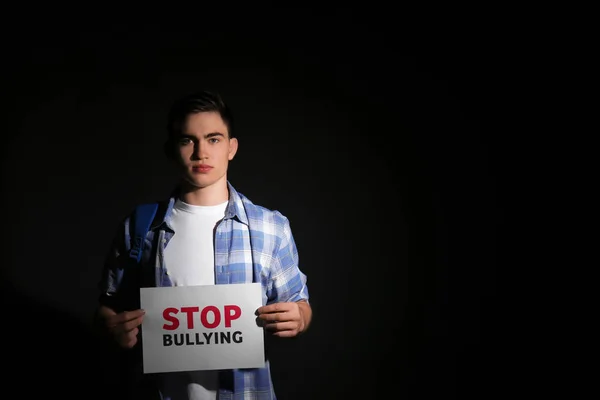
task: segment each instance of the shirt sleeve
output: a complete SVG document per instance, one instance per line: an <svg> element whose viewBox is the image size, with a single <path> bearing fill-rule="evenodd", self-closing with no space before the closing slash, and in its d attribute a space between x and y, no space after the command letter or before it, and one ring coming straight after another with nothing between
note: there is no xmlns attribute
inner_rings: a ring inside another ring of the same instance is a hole
<svg viewBox="0 0 600 400"><path fill-rule="evenodd" d="M283 217L282 227L279 244L276 249L276 252L270 275L271 279L270 290L267 294L268 298L268 303L281 302L295 302L303 300L309 303L309 296L307 284L307 276L299 269L299 256L288 218Z"/></svg>
<svg viewBox="0 0 600 400"><path fill-rule="evenodd" d="M123 295L120 290L123 279L124 271L128 264L127 259L128 218L124 218L120 223L110 245L104 261L101 277L98 283L99 296L98 299L99 303L109 307L116 311L119 311L125 308L123 300Z"/></svg>

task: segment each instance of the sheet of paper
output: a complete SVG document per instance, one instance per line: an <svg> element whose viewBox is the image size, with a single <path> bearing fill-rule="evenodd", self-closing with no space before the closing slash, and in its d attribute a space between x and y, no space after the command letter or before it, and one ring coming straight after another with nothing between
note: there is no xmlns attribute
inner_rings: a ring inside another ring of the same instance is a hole
<svg viewBox="0 0 600 400"><path fill-rule="evenodd" d="M257 324L255 312L262 304L261 283L240 284L151 288L142 288L140 294L141 307L146 311L142 325L143 366L145 373L264 367L264 329Z"/></svg>

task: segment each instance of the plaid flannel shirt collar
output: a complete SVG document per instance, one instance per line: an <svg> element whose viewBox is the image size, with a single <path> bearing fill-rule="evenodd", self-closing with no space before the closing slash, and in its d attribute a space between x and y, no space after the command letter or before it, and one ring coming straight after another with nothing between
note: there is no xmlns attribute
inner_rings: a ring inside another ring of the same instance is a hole
<svg viewBox="0 0 600 400"><path fill-rule="evenodd" d="M248 216L246 212L242 198L232 185L228 180L229 201L225 213L225 219L236 219L241 223L248 226ZM157 219L151 228L153 230L165 227L172 232L174 231L171 225L170 220L173 208L177 199L180 197L180 188L178 185L172 192L169 197L169 199L164 210L163 217L159 219Z"/></svg>

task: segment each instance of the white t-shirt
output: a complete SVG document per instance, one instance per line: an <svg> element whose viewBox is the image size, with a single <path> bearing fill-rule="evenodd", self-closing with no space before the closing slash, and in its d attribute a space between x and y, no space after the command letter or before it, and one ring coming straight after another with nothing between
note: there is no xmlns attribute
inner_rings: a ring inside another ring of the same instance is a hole
<svg viewBox="0 0 600 400"><path fill-rule="evenodd" d="M172 282L176 286L211 285L215 284L214 263L214 231L218 222L223 219L228 202L224 202L214 206L198 206L188 204L178 199L174 205L171 220L171 225L175 232L165 249L164 255L167 272ZM191 371L189 372L177 372L165 374L162 383L161 391L164 398L192 400L217 399L218 371Z"/></svg>

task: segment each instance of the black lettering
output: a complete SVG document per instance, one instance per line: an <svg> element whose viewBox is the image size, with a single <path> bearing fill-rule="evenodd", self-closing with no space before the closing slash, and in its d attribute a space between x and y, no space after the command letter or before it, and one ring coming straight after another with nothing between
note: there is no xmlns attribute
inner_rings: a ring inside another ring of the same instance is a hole
<svg viewBox="0 0 600 400"><path fill-rule="evenodd" d="M185 334L186 340L186 345L193 345L194 343L190 341L190 338L189 333L187 333Z"/></svg>
<svg viewBox="0 0 600 400"><path fill-rule="evenodd" d="M237 331L233 333L233 341L236 343L242 343L243 339L241 335L243 334L239 331Z"/></svg>
<svg viewBox="0 0 600 400"><path fill-rule="evenodd" d="M229 332L220 332L221 343L230 343L231 341L231 337L230 333L232 332L227 331Z"/></svg>
<svg viewBox="0 0 600 400"><path fill-rule="evenodd" d="M205 343L201 341L200 340L200 335L199 333L195 333L195 344L198 345L202 345Z"/></svg>
<svg viewBox="0 0 600 400"><path fill-rule="evenodd" d="M200 332L196 332L192 337L192 333L168 334L163 334L163 346L172 346L173 344L177 346L190 345L218 344L222 344L226 343L229 344L233 341L235 343L243 343L242 331L229 332L231 331L224 332L203 332L204 342Z"/></svg>
<svg viewBox="0 0 600 400"><path fill-rule="evenodd" d="M174 334L174 338L175 344L176 346L180 346L184 344L183 334ZM179 340L178 341L178 336L181 339Z"/></svg>

